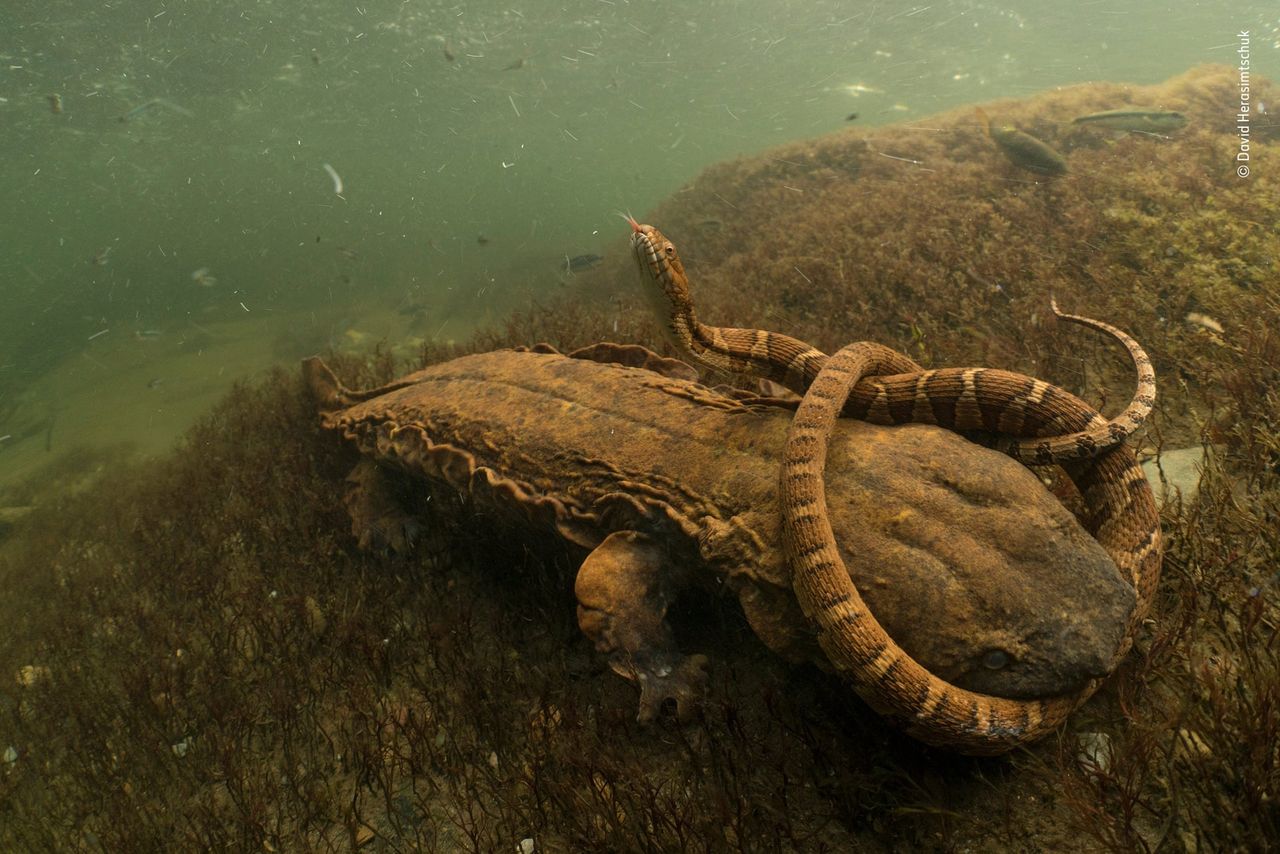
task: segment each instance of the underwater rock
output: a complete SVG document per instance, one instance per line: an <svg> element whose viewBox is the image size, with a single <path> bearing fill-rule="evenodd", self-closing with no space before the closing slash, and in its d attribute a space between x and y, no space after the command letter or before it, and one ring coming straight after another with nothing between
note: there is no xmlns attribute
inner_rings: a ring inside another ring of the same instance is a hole
<svg viewBox="0 0 1280 854"><path fill-rule="evenodd" d="M1103 732L1087 731L1079 733L1077 737L1079 747L1076 758L1081 762L1091 766L1104 774L1111 764L1113 752L1111 736Z"/></svg>
<svg viewBox="0 0 1280 854"><path fill-rule="evenodd" d="M1162 451L1160 455L1142 463L1143 470L1151 484L1158 501L1162 504L1180 494L1182 502L1193 502L1197 496L1201 477L1207 457L1206 449L1201 445L1169 451Z"/></svg>

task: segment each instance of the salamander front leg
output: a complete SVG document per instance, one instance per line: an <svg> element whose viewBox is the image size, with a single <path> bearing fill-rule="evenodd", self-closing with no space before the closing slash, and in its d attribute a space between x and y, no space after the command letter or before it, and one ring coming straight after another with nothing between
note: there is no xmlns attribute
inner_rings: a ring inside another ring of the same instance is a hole
<svg viewBox="0 0 1280 854"><path fill-rule="evenodd" d="M577 574L575 589L578 602L578 619L581 629L607 657L612 670L641 687L638 720L646 723L657 716L666 700L674 700L678 719L689 720L705 691L707 658L703 655L684 656L679 652L665 617L675 591L674 571L662 547L652 538L636 532L614 532L589 554Z"/></svg>
<svg viewBox="0 0 1280 854"><path fill-rule="evenodd" d="M406 511L396 496L394 487L387 473L369 458L362 458L347 478L347 488L344 501L352 521L353 534L359 541L360 548L367 550L390 550L399 555L410 551L422 528L421 522Z"/></svg>

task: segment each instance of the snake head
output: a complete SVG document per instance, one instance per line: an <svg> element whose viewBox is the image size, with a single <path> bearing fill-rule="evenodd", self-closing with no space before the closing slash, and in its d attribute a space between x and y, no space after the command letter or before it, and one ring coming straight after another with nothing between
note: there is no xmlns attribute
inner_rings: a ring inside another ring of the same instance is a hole
<svg viewBox="0 0 1280 854"><path fill-rule="evenodd" d="M656 315L664 320L663 327L674 336L676 328L693 323L693 309L685 271L675 245L654 226L640 223L630 216L625 217L632 229L631 244L644 293Z"/></svg>
<svg viewBox="0 0 1280 854"><path fill-rule="evenodd" d="M640 223L630 217L626 217L632 228L632 248L638 262L643 270L670 295L673 286L678 286L679 291L687 298L687 281L685 271L677 250L673 243L654 226Z"/></svg>

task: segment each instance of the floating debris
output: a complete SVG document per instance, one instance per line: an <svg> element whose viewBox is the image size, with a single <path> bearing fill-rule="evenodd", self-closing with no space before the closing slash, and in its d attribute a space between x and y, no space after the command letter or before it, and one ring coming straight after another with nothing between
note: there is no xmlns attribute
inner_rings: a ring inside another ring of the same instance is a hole
<svg viewBox="0 0 1280 854"><path fill-rule="evenodd" d="M191 273L191 278L194 283L203 287L212 287L217 284L217 280L211 273L209 267L201 267Z"/></svg>
<svg viewBox="0 0 1280 854"><path fill-rule="evenodd" d="M155 98L133 108L118 118L119 122L123 123L131 121L157 108L161 108L189 118L194 117L194 113L165 99Z"/></svg>
<svg viewBox="0 0 1280 854"><path fill-rule="evenodd" d="M871 87L859 82L860 83L849 84L842 87L842 90L855 97L859 97L863 94L882 94L883 90L877 88Z"/></svg>
<svg viewBox="0 0 1280 854"><path fill-rule="evenodd" d="M477 235L477 243L482 246L489 245L490 240L485 234L481 233L482 234Z"/></svg>
<svg viewBox="0 0 1280 854"><path fill-rule="evenodd" d="M603 256L590 253L570 257L565 255L565 271L570 274L582 272L592 268L598 265L604 260Z"/></svg>
<svg viewBox="0 0 1280 854"><path fill-rule="evenodd" d="M343 192L344 187L342 179L333 167L328 163L323 163L322 167L328 174L332 180L333 188L335 195L341 196Z"/></svg>
<svg viewBox="0 0 1280 854"><path fill-rule="evenodd" d="M159 330L149 329L147 330L138 330L134 332L134 338L138 340L157 340L164 334Z"/></svg>
<svg viewBox="0 0 1280 854"><path fill-rule="evenodd" d="M455 61L456 57L447 42L445 42L442 48L443 57L446 61L451 62Z"/></svg>
<svg viewBox="0 0 1280 854"><path fill-rule="evenodd" d="M1189 312L1185 317L1186 322L1199 328L1212 342L1221 346L1227 346L1224 337L1224 329L1221 323L1208 315L1198 312Z"/></svg>
<svg viewBox="0 0 1280 854"><path fill-rule="evenodd" d="M89 336L87 340L91 341L101 336L106 334L110 331L108 327L99 331Z"/></svg>
<svg viewBox="0 0 1280 854"><path fill-rule="evenodd" d="M51 93L45 97L47 98L52 114L61 114L63 110L62 99L59 93Z"/></svg>
<svg viewBox="0 0 1280 854"><path fill-rule="evenodd" d="M109 256L113 248L114 247L108 246L98 251L90 260L90 263L95 266L106 266L109 262Z"/></svg>
<svg viewBox="0 0 1280 854"><path fill-rule="evenodd" d="M1119 109L1095 113L1075 118L1073 124L1100 127L1113 130L1154 133L1178 130L1187 124L1187 118L1183 113L1175 111L1165 111Z"/></svg>
<svg viewBox="0 0 1280 854"><path fill-rule="evenodd" d="M1006 125L997 127L980 107L976 112L986 126L988 135L1010 162L1022 169L1044 175L1053 176L1065 174L1068 170L1066 160L1060 153L1044 142L1012 126Z"/></svg>
<svg viewBox="0 0 1280 854"><path fill-rule="evenodd" d="M147 388L153 390L158 388L163 385L165 379L157 377L150 380L147 384Z"/></svg>

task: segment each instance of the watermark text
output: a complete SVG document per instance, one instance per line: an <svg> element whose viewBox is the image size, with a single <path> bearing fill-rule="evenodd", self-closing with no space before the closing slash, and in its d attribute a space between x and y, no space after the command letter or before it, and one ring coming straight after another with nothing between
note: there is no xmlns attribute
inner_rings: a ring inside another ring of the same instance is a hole
<svg viewBox="0 0 1280 854"><path fill-rule="evenodd" d="M1250 81L1251 71L1250 31L1244 30L1237 33L1238 43L1239 103L1236 118L1236 128L1239 141L1236 157L1237 165L1236 170L1238 177L1247 178L1250 174L1250 148L1251 114L1252 110Z"/></svg>

